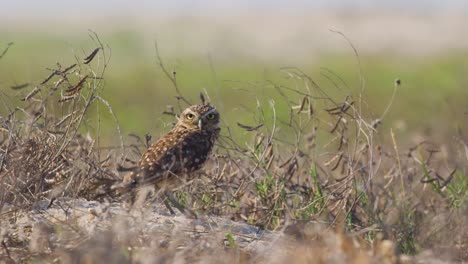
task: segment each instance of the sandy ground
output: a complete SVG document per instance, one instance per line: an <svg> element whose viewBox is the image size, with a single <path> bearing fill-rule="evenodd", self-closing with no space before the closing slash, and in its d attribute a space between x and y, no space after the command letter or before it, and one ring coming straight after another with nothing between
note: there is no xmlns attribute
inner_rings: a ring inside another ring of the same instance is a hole
<svg viewBox="0 0 468 264"><path fill-rule="evenodd" d="M102 203L77 199L59 198L50 208L47 201L41 202L30 212L17 214L15 223L5 224L0 227L0 234L12 233L9 238L28 246L33 260L52 259L59 260L64 263L75 263L78 258L87 263L98 263L98 260L107 259L117 263L221 263L243 263L241 254L249 255L250 261L257 263L284 263L289 260L298 263L450 263L439 259L428 250L416 256L396 255L393 242L386 240L374 243L374 249L367 249L351 236L324 228L320 225L311 223L309 227L300 225L304 230L300 231L293 225L282 230L272 231L265 231L244 223L234 222L222 217L205 215L199 215L199 219L190 219L182 215L168 215L163 205L154 205L149 208L128 211L118 203ZM27 260L20 249L11 248L3 257L7 258ZM232 237L231 241L227 238L228 234ZM321 242L315 243L318 238Z"/></svg>

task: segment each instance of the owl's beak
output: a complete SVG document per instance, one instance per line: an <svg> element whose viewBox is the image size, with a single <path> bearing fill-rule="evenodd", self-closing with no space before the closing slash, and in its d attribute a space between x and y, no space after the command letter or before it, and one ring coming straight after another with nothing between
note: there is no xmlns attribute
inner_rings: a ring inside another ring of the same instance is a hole
<svg viewBox="0 0 468 264"><path fill-rule="evenodd" d="M200 130L202 129L202 119L200 119L199 118L198 123L197 125Z"/></svg>

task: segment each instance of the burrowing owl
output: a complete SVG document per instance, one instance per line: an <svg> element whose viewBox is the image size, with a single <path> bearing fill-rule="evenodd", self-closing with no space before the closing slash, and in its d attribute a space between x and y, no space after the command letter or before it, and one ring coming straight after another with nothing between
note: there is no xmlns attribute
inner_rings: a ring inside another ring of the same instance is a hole
<svg viewBox="0 0 468 264"><path fill-rule="evenodd" d="M208 104L192 105L183 111L178 117L178 121L173 129L146 150L134 171L124 177L124 184L132 186L137 186L149 184L155 184L157 190L169 191L178 185L182 177L201 168L203 164L206 160L219 134L220 130L219 124L220 118L219 114L215 108Z"/></svg>

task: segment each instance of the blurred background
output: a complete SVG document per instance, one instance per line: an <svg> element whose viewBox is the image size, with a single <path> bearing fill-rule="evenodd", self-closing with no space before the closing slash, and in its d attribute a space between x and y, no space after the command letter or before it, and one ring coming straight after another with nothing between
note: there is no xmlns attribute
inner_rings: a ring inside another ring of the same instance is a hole
<svg viewBox="0 0 468 264"><path fill-rule="evenodd" d="M442 141L460 133L466 133L468 117L468 1L457 0L439 1L373 1L367 0L297 1L216 1L212 0L194 1L61 1L57 0L31 1L3 1L0 5L0 50L4 50L10 42L14 43L0 62L0 87L4 92L1 96L15 96L25 92L13 90L9 87L24 83L39 84L57 63L68 65L89 54L96 46L89 36L89 30L95 31L112 52L102 95L112 106L125 134L132 132L142 135L149 132L156 136L169 128L168 123L174 118L161 114L169 105L177 105L174 88L157 63L155 48L157 42L162 60L168 69L176 71L178 84L183 94L193 102L199 102L198 94L205 90L222 115L225 124L241 137L247 132L236 126L237 122L250 125L262 123L254 113L258 102L262 104L272 99L277 101L278 118L286 122L290 112L272 84L295 88L304 84L291 79L287 69L297 67L312 78L319 86L338 101L350 94L357 96L361 88L360 66L365 82L366 117L370 120L380 117L391 100L395 80L399 78L402 82L394 101L382 124L385 129L392 128L404 142L411 142L428 137ZM102 131L110 144L117 135L111 115L101 109ZM339 79L339 85L330 80L330 73ZM359 55L358 59L346 38L353 44ZM299 104L302 98L292 96L290 100ZM384 140L390 136L384 132L380 135ZM96 124L89 122L87 126L92 129Z"/></svg>

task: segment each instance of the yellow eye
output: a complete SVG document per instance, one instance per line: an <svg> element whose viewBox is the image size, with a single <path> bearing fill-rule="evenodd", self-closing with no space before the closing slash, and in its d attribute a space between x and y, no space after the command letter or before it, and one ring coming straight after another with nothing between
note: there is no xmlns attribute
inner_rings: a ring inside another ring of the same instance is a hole
<svg viewBox="0 0 468 264"><path fill-rule="evenodd" d="M190 113L188 113L187 115L186 113L186 117L188 120L192 120L194 117L194 115Z"/></svg>
<svg viewBox="0 0 468 264"><path fill-rule="evenodd" d="M211 120L215 119L216 115L211 113L212 114L209 114L207 115L207 119Z"/></svg>

